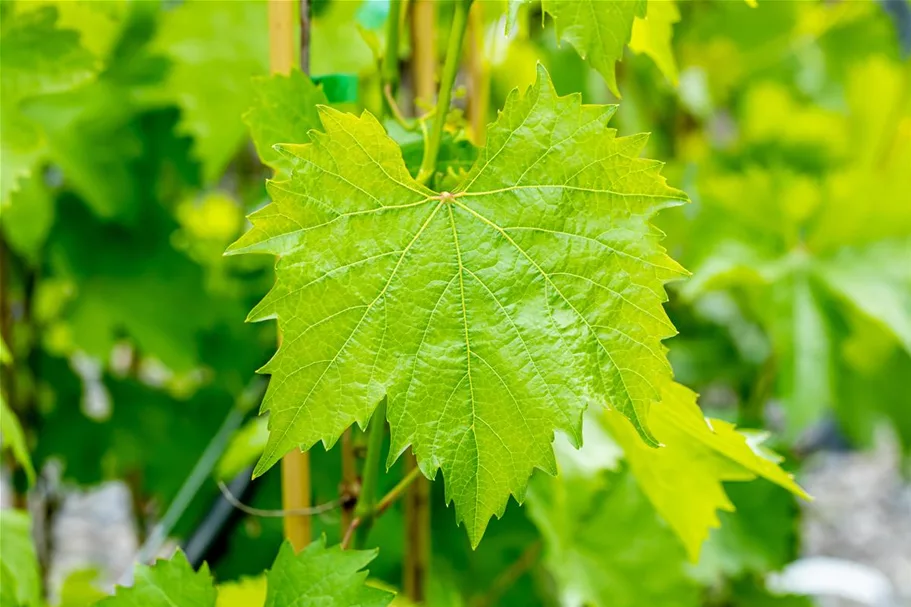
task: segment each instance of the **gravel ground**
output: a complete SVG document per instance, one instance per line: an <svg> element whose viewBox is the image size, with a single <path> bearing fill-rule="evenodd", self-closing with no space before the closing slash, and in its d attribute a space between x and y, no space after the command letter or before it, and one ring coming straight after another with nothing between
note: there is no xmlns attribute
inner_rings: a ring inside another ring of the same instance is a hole
<svg viewBox="0 0 911 607"><path fill-rule="evenodd" d="M803 556L808 557L833 557L865 565L885 574L891 584L893 595L891 605L903 607L911 606L911 484L901 476L898 447L892 437L884 433L873 451L862 453L820 453L809 462L800 478L803 484L816 500L803 506ZM822 607L853 607L862 603L826 597L819 602Z"/></svg>
<svg viewBox="0 0 911 607"><path fill-rule="evenodd" d="M139 547L136 523L133 516L132 498L128 487L122 482L107 482L95 488L84 490L69 490L62 499L53 521L50 535L51 549L48 567L48 585L54 598L65 580L70 574L80 570L93 569L98 572L97 582L102 590L111 590L120 578L131 569L134 556Z"/></svg>

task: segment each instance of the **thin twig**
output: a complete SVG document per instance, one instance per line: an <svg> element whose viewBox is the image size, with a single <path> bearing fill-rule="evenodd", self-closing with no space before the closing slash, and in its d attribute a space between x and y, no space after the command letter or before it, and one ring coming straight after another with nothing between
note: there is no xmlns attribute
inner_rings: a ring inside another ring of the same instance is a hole
<svg viewBox="0 0 911 607"><path fill-rule="evenodd" d="M341 506L341 500L337 499L312 507L295 509L263 509L252 507L243 503L234 495L223 481L218 480L217 484L223 496L232 506L241 511L252 516L280 518L288 516L310 516L328 512Z"/></svg>
<svg viewBox="0 0 911 607"><path fill-rule="evenodd" d="M389 110L395 120L407 131L415 131L418 127L415 121L409 121L403 114L396 100L392 90L392 86L390 83L386 83L383 87L383 93Z"/></svg>

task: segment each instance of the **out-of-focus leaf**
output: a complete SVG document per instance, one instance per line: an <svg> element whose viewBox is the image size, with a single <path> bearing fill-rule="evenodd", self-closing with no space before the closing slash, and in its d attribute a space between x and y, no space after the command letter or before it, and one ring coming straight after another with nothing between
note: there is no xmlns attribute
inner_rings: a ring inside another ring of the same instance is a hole
<svg viewBox="0 0 911 607"><path fill-rule="evenodd" d="M47 397L41 404L41 419L35 424L40 430L40 439L32 456L39 467L51 458L63 463L63 478L83 484L91 484L115 478L135 478L139 494L160 504L168 504L187 477L189 465L200 457L232 405L233 396L216 387L204 388L187 400L174 398L165 393L135 381L103 377L103 384L96 384L93 392L72 372L65 361L45 357L40 360L43 378L38 390ZM101 406L91 400L100 398L96 391L102 391L105 401ZM217 494L217 489L212 485L206 498Z"/></svg>
<svg viewBox="0 0 911 607"><path fill-rule="evenodd" d="M78 32L57 28L57 11L52 7L41 7L34 10L5 14L0 31L0 92L4 100L0 112L0 149L3 159L0 175L0 205L5 205L21 178L28 176L45 152L43 136L40 129L21 112L20 104L26 99L69 89L89 79L97 67L95 58L80 45Z"/></svg>
<svg viewBox="0 0 911 607"><path fill-rule="evenodd" d="M92 0L26 0L15 3L15 10L20 11L35 10L36 7L45 6L53 7L58 13L57 25L62 29L78 31L80 44L96 57L103 59L107 57L115 44L121 29L123 21L129 9L127 0L107 0L103 3ZM160 0L147 0L156 3Z"/></svg>
<svg viewBox="0 0 911 607"><path fill-rule="evenodd" d="M156 123L154 132L139 115L161 105L154 97L163 80L167 64L164 58L152 55L149 46L157 24L157 5L151 2L129 3L103 70L96 79L76 89L30 101L23 109L47 134L49 156L62 170L65 183L79 194L99 217L129 222L136 219L139 207L149 202L169 182L145 173L148 157L156 153L163 163L177 162L186 155L178 146L166 147L165 142L176 141L169 124Z"/></svg>
<svg viewBox="0 0 911 607"><path fill-rule="evenodd" d="M31 522L28 514L24 511L3 508L0 512L0 603L5 607L42 607L41 574L31 534Z"/></svg>
<svg viewBox="0 0 911 607"><path fill-rule="evenodd" d="M321 87L314 85L308 77L299 70L294 70L288 75L276 75L254 79L255 87L252 107L247 111L244 117L261 161L275 171L275 178L283 180L291 176L292 160L273 148L278 144L298 144L309 142L309 132L321 126L316 105L327 105L328 101Z"/></svg>
<svg viewBox="0 0 911 607"><path fill-rule="evenodd" d="M244 139L245 131L241 116L250 107L254 93L253 76L265 74L268 70L268 33L266 3L260 0L238 2L223 0L212 2L192 0L183 3L164 14L155 46L174 62L167 79L165 96L176 102L183 112L179 129L194 138L194 153L203 165L204 180L209 183L218 178Z"/></svg>
<svg viewBox="0 0 911 607"><path fill-rule="evenodd" d="M731 607L814 607L817 603L809 597L794 595L779 595L773 594L753 579L745 578L734 583L731 592Z"/></svg>
<svg viewBox="0 0 911 607"><path fill-rule="evenodd" d="M207 566L203 564L199 570L194 572L183 552L178 550L170 560L159 560L152 566L140 565L135 568L133 587L118 587L114 596L100 601L97 607L173 607L177 605L184 607L214 607L216 600L216 590Z"/></svg>
<svg viewBox="0 0 911 607"><path fill-rule="evenodd" d="M15 413L8 407L4 395L0 392L0 432L4 449L9 449L16 460L24 469L30 484L35 482L35 471L32 463L23 429Z"/></svg>
<svg viewBox="0 0 911 607"><path fill-rule="evenodd" d="M676 61L674 57L672 45L673 25L680 20L680 14L675 0L652 0L648 2L646 17L637 16L633 24L631 38L629 44L630 48L636 52L645 54L652 58L662 72L675 86L678 82L679 75Z"/></svg>
<svg viewBox="0 0 911 607"><path fill-rule="evenodd" d="M311 61L311 73L317 76L336 73L364 74L376 68L376 64L371 48L360 33L357 18L365 2L355 1L331 1L325 3L325 9L315 13L311 21L310 57Z"/></svg>
<svg viewBox="0 0 911 607"><path fill-rule="evenodd" d="M695 607L700 604L698 586L687 577L685 569L686 555L671 531L663 525L630 473L602 473L591 476L575 476L563 474L555 478L539 475L534 478L529 491L528 508L543 537L546 566L557 580L562 604L571 607L586 605L609 605L613 607L639 607L643 605L660 605L664 607Z"/></svg>
<svg viewBox="0 0 911 607"><path fill-rule="evenodd" d="M703 546L699 561L692 570L694 577L707 585L720 584L725 579L736 579L745 575L756 574L762 575L782 568L795 557L798 531L793 521L797 511L793 496L783 489L765 481L730 484L725 488L736 510L732 512L719 512L721 526L713 530Z"/></svg>
<svg viewBox="0 0 911 607"><path fill-rule="evenodd" d="M683 270L664 253L648 220L660 209L683 203L686 194L667 186L656 162L638 158L645 137L619 137L606 126L615 108L581 104L578 96L558 97L542 67L534 87L509 99L473 169L453 191L437 193L410 178L396 145L369 113L358 117L322 108L323 133L314 135L312 144L282 148L296 164L291 180L269 184L274 203L252 215L253 228L228 250L279 255L276 287L250 314L250 320L280 319L284 338L278 353L263 370L273 375L262 407L270 412L270 440L255 472L260 475L290 450L322 441L329 446L354 422L364 426L379 400L388 393L392 461L411 444L426 477L442 467L452 501L474 544L478 543L492 515L502 515L510 494L521 500L533 469L554 470L551 442L557 429L579 439L582 406L607 403L630 418L644 439L654 443L645 421L650 404L660 398L660 382L671 374L660 340L674 333L662 307L664 282L682 276ZM407 326L391 324L402 318L412 319Z"/></svg>
<svg viewBox="0 0 911 607"><path fill-rule="evenodd" d="M40 174L35 173L19 181L19 189L11 194L10 202L2 210L2 219L0 223L4 237L11 248L34 265L39 261L41 251L55 218L55 206L50 192Z"/></svg>
<svg viewBox="0 0 911 607"><path fill-rule="evenodd" d="M836 294L891 332L911 355L911 239L900 241L885 240L860 249L843 249L830 259L823 262L817 270L825 285Z"/></svg>
<svg viewBox="0 0 911 607"><path fill-rule="evenodd" d="M801 496L806 495L795 483L792 477L780 468L770 454L763 451L761 446L751 444L751 438L740 433L729 422L705 419L696 402L696 395L684 386L669 381L662 392L662 402L651 409L649 423L663 446L657 449L650 448L641 441L625 419L613 412L605 413L606 425L623 449L631 471L644 493L682 541L691 560L695 561L711 528L720 526L717 510L733 511L734 507L724 490L723 481L746 481L761 476Z"/></svg>
<svg viewBox="0 0 911 607"><path fill-rule="evenodd" d="M222 583L217 586L217 598L215 607L261 607L265 604L267 589L267 583L265 575L255 577L245 577L238 581Z"/></svg>
<svg viewBox="0 0 911 607"><path fill-rule="evenodd" d="M262 455L268 440L267 418L259 417L247 423L233 435L215 470L216 477L223 480L229 480L248 467L253 465Z"/></svg>
<svg viewBox="0 0 911 607"><path fill-rule="evenodd" d="M772 286L772 304L768 312L767 325L776 344L776 364L779 390L787 419L786 435L793 440L833 406L835 397L833 381L833 352L830 328L815 284L803 269L797 269Z"/></svg>
<svg viewBox="0 0 911 607"><path fill-rule="evenodd" d="M274 564L267 574L268 586L265 607L282 607L293 604L302 607L348 607L354 605L362 607L387 607L395 596L388 592L366 585L367 573L363 568L376 557L376 551L343 550L339 545L326 548L323 536L296 555L289 542L283 542Z"/></svg>
<svg viewBox="0 0 911 607"><path fill-rule="evenodd" d="M52 263L58 276L70 276L78 292L63 314L72 335L73 347L105 361L109 359L114 345L126 335L143 355L155 357L173 371L186 372L200 364L201 341L205 333L217 326L220 320L235 319L240 313L239 302L215 297L206 292L203 268L169 246L168 236L177 226L162 210L153 208L146 212L141 227L128 229L99 222L71 201L64 201L59 208L60 222L50 249ZM86 246L87 242L105 243L105 248Z"/></svg>
<svg viewBox="0 0 911 607"><path fill-rule="evenodd" d="M66 577L60 590L60 601L57 607L89 607L96 604L100 600L108 596L98 588L95 583L98 577L98 572L93 569L76 570Z"/></svg>

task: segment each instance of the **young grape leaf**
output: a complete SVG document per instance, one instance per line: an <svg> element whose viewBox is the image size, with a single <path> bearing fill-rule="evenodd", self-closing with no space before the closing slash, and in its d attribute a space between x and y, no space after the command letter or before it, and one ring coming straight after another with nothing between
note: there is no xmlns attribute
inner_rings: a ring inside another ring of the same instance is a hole
<svg viewBox="0 0 911 607"><path fill-rule="evenodd" d="M4 449L9 448L14 458L23 468L30 484L34 484L35 478L35 471L32 463L23 429L15 413L8 407L4 395L0 392L0 435L2 435L2 445Z"/></svg>
<svg viewBox="0 0 911 607"><path fill-rule="evenodd" d="M678 70L672 47L673 25L680 21L680 13L675 0L660 0L648 2L646 17L636 17L633 24L629 48L636 52L648 55L655 63L666 77L676 86L678 82Z"/></svg>
<svg viewBox="0 0 911 607"><path fill-rule="evenodd" d="M254 474L261 474L292 449L332 443L356 420L363 428L379 400L387 394L392 440L389 463L411 444L425 476L442 469L449 495L475 546L493 514L501 515L511 493L521 502L532 469L556 470L551 445L555 429L569 434L578 444L582 411L588 404L609 405L629 417L644 440L657 445L644 420L671 372L661 340L675 333L662 308L665 282L684 273L657 243L661 235L648 221L657 210L683 202L686 195L665 185L658 162L637 158L647 136L618 137L607 125L616 106L582 106L579 95L558 97L545 70L539 66L537 83L524 94L512 92L472 170L454 192L434 192L410 178L398 148L369 112L357 117L320 107L324 132L313 134L311 144L281 146L295 166L291 180L268 183L274 203L250 216L254 227L228 250L278 255L276 286L250 314L251 321L278 318L284 339L275 357L261 370L273 376L262 407L270 412L270 439Z"/></svg>
<svg viewBox="0 0 911 607"><path fill-rule="evenodd" d="M309 131L320 127L320 121L317 106L329 103L321 87L316 86L301 70L293 70L290 74L255 78L253 105L244 116L244 121L247 125L261 161L274 170L277 180L290 178L292 163L287 156L274 149L275 144L305 142L309 140Z"/></svg>
<svg viewBox="0 0 911 607"><path fill-rule="evenodd" d="M2 509L0 513L0 605L22 607L39 607L43 604L41 590L41 574L31 534L31 523L28 513L20 510Z"/></svg>
<svg viewBox="0 0 911 607"><path fill-rule="evenodd" d="M132 587L118 587L114 596L105 599L97 603L98 607L172 607L176 605L188 607L214 607L216 599L216 589L207 565L203 564L198 571L194 572L184 553L179 549L170 560L159 560L152 566L138 565L134 572L134 582Z"/></svg>
<svg viewBox="0 0 911 607"><path fill-rule="evenodd" d="M550 478L538 475L534 478L529 492L528 511L541 533L544 546L544 565L555 577L563 605L574 607L585 605L608 605L612 607L639 607L643 605L659 605L663 607L695 607L700 605L698 585L686 576L686 554L670 530L664 526L628 471L610 472L582 475L567 474L561 465L560 477Z"/></svg>
<svg viewBox="0 0 911 607"><path fill-rule="evenodd" d="M691 560L696 560L700 549L711 528L720 526L717 510L733 511L733 505L727 496L722 483L728 481L746 481L761 476L802 497L806 495L793 479L777 465L771 454L761 452L750 444L750 439L736 430L733 425L723 421L705 419L696 402L696 394L680 384L668 381L664 388L661 405L653 408L648 420L656 435L665 445L660 449L651 449L642 444L627 421L613 412L605 412L606 425L623 449L631 470L640 486L658 512L669 524L682 541Z"/></svg>
<svg viewBox="0 0 911 607"><path fill-rule="evenodd" d="M347 607L355 605L362 607L387 607L394 597L391 593L366 585L367 572L362 569L376 557L376 551L343 550L338 546L326 547L324 536L296 554L288 542L283 543L271 569L266 574L265 607ZM262 585L254 582L243 586L232 584L216 587L206 563L195 573L183 552L179 551L169 560L159 560L152 566L139 565L135 569L133 587L119 587L115 595L99 602L98 607L215 607L241 604L233 601L246 600L242 607L256 607L257 603L248 602L263 595Z"/></svg>
<svg viewBox="0 0 911 607"><path fill-rule="evenodd" d="M383 590L365 585L368 573L362 569L376 557L377 550L366 551L344 550L339 546L325 547L325 535L312 543L297 555L288 542L283 543L273 566L267 574L268 586L265 607L283 607L289 605L304 607L385 607L391 603L394 595Z"/></svg>
<svg viewBox="0 0 911 607"><path fill-rule="evenodd" d="M4 449L8 448L17 462L21 465L26 474L29 484L35 484L35 472L24 432L19 420L14 411L7 406L5 394L0 390L0 445ZM0 337L0 365L5 365L13 361L4 340Z"/></svg>
<svg viewBox="0 0 911 607"><path fill-rule="evenodd" d="M40 129L22 114L20 104L28 98L66 90L77 85L91 77L96 67L94 57L80 45L78 32L57 28L57 11L52 6L28 10L13 6L6 9L0 31L0 91L3 101L0 111L0 149L3 159L0 175L0 204L6 204L11 193L17 189L19 180L29 175L44 153L43 137Z"/></svg>
<svg viewBox="0 0 911 607"><path fill-rule="evenodd" d="M603 76L612 92L619 97L614 64L622 59L624 46L630 41L634 19L646 17L646 0L542 0L542 7L554 20L558 39L567 42ZM518 7L529 0L510 0L507 28L511 29Z"/></svg>

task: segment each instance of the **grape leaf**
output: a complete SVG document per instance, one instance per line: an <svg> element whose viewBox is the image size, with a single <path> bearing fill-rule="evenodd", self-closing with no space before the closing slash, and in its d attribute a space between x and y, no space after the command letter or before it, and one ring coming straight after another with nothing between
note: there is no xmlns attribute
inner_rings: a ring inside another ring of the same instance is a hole
<svg viewBox="0 0 911 607"><path fill-rule="evenodd" d="M216 589L206 563L195 573L184 554L179 549L170 560L159 560L152 566L138 565L134 572L134 584L130 587L118 587L114 596L100 601L97 607L172 607L177 604L183 607L214 607L216 599Z"/></svg>
<svg viewBox="0 0 911 607"><path fill-rule="evenodd" d="M541 532L545 550L544 563L556 579L563 605L574 607L585 605L609 605L613 607L638 607L644 605L660 605L664 607L695 607L700 604L698 586L686 576L684 551L670 530L664 527L627 471L579 475L565 474L561 465L561 476L550 478L538 475L533 480L529 494L528 510Z"/></svg>
<svg viewBox="0 0 911 607"><path fill-rule="evenodd" d="M631 470L642 489L659 513L670 525L682 541L690 558L695 561L711 527L719 527L717 510L734 511L722 483L726 481L746 481L761 476L801 496L807 497L790 475L778 466L770 454L755 450L749 439L727 422L705 419L696 402L696 394L683 386L669 380L664 388L661 405L653 408L649 420L655 434L665 445L659 449L651 449L642 444L627 421L612 411L605 414L606 425L623 449Z"/></svg>
<svg viewBox="0 0 911 607"><path fill-rule="evenodd" d="M205 182L211 182L218 178L243 141L245 130L241 117L251 104L254 88L251 78L268 72L268 47L266 2L259 0L244 2L208 2L196 0L183 3L164 14L156 46L174 62L166 84L167 92L165 96L175 101L183 112L179 130L195 138L194 153L202 163Z"/></svg>
<svg viewBox="0 0 911 607"><path fill-rule="evenodd" d="M391 603L394 595L383 590L365 585L368 573L362 569L377 556L377 550L367 551L344 550L338 545L326 548L324 536L312 543L296 556L289 542L283 543L273 566L267 574L268 586L265 607L282 607L293 604L302 607L385 607Z"/></svg>
<svg viewBox="0 0 911 607"><path fill-rule="evenodd" d="M35 484L35 470L30 456L25 434L18 418L12 409L7 405L5 394L0 390L0 444L4 449L8 448L15 459L23 468L30 484ZM0 365L5 365L13 361L4 340L0 337Z"/></svg>
<svg viewBox="0 0 911 607"><path fill-rule="evenodd" d="M673 25L680 21L680 14L675 0L657 0L648 3L646 17L636 17L633 25L629 47L635 52L649 55L665 76L676 86L678 82L679 74L671 43L673 32Z"/></svg>
<svg viewBox="0 0 911 607"><path fill-rule="evenodd" d="M293 70L290 74L256 78L253 105L244 116L244 121L247 125L261 161L274 170L277 178L286 179L290 176L292 163L288 157L273 148L277 144L307 142L309 131L320 126L317 106L329 103L321 87L317 87L301 70Z"/></svg>
<svg viewBox="0 0 911 607"><path fill-rule="evenodd" d="M61 29L56 26L57 12L52 6L25 11L14 11L14 7L7 10L0 28L0 91L3 101L0 111L0 149L3 159L0 175L0 204L6 204L11 193L17 189L19 180L29 175L44 153L44 144L41 130L21 112L21 102L32 97L67 90L90 78L96 67L94 57L80 45L78 32Z"/></svg>
<svg viewBox="0 0 911 607"><path fill-rule="evenodd" d="M18 607L39 607L43 604L41 592L41 574L31 534L31 523L28 513L20 510L2 509L0 513L0 604Z"/></svg>
<svg viewBox="0 0 911 607"><path fill-rule="evenodd" d="M34 484L35 478L35 471L30 457L24 432L17 416L8 406L4 396L0 393L0 434L2 434L2 445L4 449L9 448L15 459L23 468L30 484Z"/></svg>
<svg viewBox="0 0 911 607"><path fill-rule="evenodd" d="M20 179L17 190L11 193L10 200L2 209L2 220L0 224L4 237L9 246L33 265L39 261L41 250L54 221L55 213L54 202L42 175L34 171L30 176Z"/></svg>
<svg viewBox="0 0 911 607"><path fill-rule="evenodd" d="M698 297L714 289L744 290L744 304L761 323L772 341L780 401L787 415L786 437L795 439L834 406L842 419L855 423L880 409L847 402L848 396L835 385L841 374L859 372L858 364L844 365L837 343L838 318L861 312L886 330L907 352L911 336L911 250L908 245L911 228L911 207L906 202L911 173L903 169L911 159L911 147L886 116L902 121L911 117L911 105L901 91L905 71L881 59L862 61L850 69L846 93L850 114L822 109L795 99L786 87L765 82L748 90L742 122L743 156L745 167L731 172L729 162L705 162L699 182L703 202L691 235L699 238L687 244L696 276L682 290L687 297ZM856 204L860 200L875 200L877 204Z"/></svg>
<svg viewBox="0 0 911 607"><path fill-rule="evenodd" d="M255 607L259 599L265 594L265 607L285 607L291 605L298 607L385 607L391 603L394 594L364 584L368 573L362 569L376 557L376 551L342 550L340 546L326 547L324 536L296 554L288 542L283 543L271 568L266 574L265 593L261 585L253 580L245 584L227 584L216 588L206 563L195 573L183 552L178 550L170 560L159 560L152 566L138 565L135 570L133 587L119 587L115 595L99 602L98 607L216 607L239 604L231 601L245 600L244 607Z"/></svg>
<svg viewBox="0 0 911 607"><path fill-rule="evenodd" d="M734 579L753 573L764 574L781 569L796 556L798 526L793 524L798 511L793 496L783 489L769 482L762 480L754 482L730 484L726 489L736 511L720 513L721 527L712 530L700 553L699 561L691 571L694 577L707 585L723 584L725 578Z"/></svg>
<svg viewBox="0 0 911 607"><path fill-rule="evenodd" d="M215 607L261 607L265 602L267 590L267 583L265 575L254 577L244 577L237 581L222 583L217 586L218 595Z"/></svg>
<svg viewBox="0 0 911 607"><path fill-rule="evenodd" d="M622 59L624 46L630 41L634 19L646 17L646 0L542 0L542 7L554 20L558 39L567 42L602 75L613 93L619 97L614 64ZM509 0L507 28L511 30L519 6L529 0Z"/></svg>
<svg viewBox="0 0 911 607"><path fill-rule="evenodd" d="M262 407L270 412L270 440L254 474L261 474L293 448L308 448L321 439L328 447L356 420L363 428L380 398L389 394L388 418L392 431L390 463L411 444L424 474L431 477L442 467L449 495L475 546L493 514L501 515L510 494L522 501L528 477L535 467L554 472L553 433L556 428L579 440L581 412L588 403L608 404L630 418L645 441L656 444L644 420L670 370L661 341L675 332L663 310L664 282L684 273L657 243L660 235L647 221L657 210L683 202L686 195L665 185L658 162L637 158L646 136L620 137L606 126L616 106L582 106L578 95L557 97L546 71L539 66L537 83L524 94L512 93L471 171L453 193L432 191L410 178L398 148L368 112L359 117L320 108L324 133L314 134L312 144L282 146L295 165L291 180L268 184L274 203L250 216L254 227L228 250L279 255L276 286L250 314L250 320L278 319L285 338L275 357L261 370L273 376Z"/></svg>
<svg viewBox="0 0 911 607"><path fill-rule="evenodd" d="M903 240L886 240L863 247L842 249L830 259L823 261L818 269L818 273L824 285L833 293L891 331L909 354L911 354L911 238Z"/></svg>
<svg viewBox="0 0 911 607"><path fill-rule="evenodd" d="M182 156L181 151L161 148L165 141L176 140L169 125L157 124L158 131L146 130L140 113L160 105L155 92L162 84L168 65L165 58L151 54L150 45L159 16L157 6L152 2L129 3L110 42L109 55L104 57L105 66L95 79L75 89L31 100L23 106L23 112L41 127L46 136L49 158L62 170L68 187L76 191L98 216L110 219L135 220L139 207L162 187L150 188L148 183L159 183L142 170L151 150L162 156L171 153L175 159Z"/></svg>

